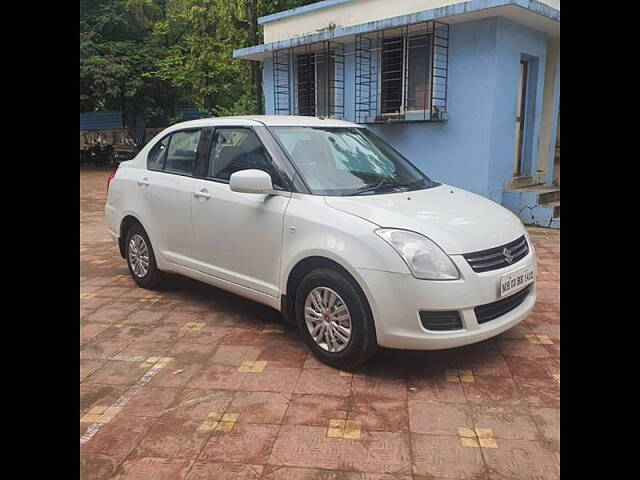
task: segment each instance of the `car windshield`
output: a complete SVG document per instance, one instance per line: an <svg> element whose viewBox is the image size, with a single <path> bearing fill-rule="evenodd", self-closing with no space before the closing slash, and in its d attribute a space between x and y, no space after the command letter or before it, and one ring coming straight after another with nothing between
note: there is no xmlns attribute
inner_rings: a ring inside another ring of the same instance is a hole
<svg viewBox="0 0 640 480"><path fill-rule="evenodd" d="M313 194L334 196L363 195L398 192L429 188L439 185L428 178L407 160L382 140L364 128L340 127L318 127L292 126L290 127L271 127L271 129L291 158L301 176Z"/></svg>

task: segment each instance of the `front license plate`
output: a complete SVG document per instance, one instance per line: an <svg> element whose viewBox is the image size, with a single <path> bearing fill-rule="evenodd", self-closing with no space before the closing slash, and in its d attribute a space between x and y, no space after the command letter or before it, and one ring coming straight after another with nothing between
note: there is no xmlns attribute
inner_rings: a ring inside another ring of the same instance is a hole
<svg viewBox="0 0 640 480"><path fill-rule="evenodd" d="M535 273L533 265L529 265L505 275L500 278L500 297L503 297L513 293L523 288L527 285L533 282Z"/></svg>

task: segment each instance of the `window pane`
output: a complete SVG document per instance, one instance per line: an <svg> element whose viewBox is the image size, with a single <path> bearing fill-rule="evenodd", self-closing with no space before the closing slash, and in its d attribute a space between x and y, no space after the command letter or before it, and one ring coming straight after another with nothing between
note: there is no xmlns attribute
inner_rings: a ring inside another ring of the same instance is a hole
<svg viewBox="0 0 640 480"><path fill-rule="evenodd" d="M165 168L165 172L192 175L195 167L198 144L200 139L201 130L194 130L188 131L177 132L172 135L168 150L167 158Z"/></svg>
<svg viewBox="0 0 640 480"><path fill-rule="evenodd" d="M408 81L407 104L409 110L420 110L429 109L428 101L429 93L428 88L430 77L428 74L431 66L430 49L430 44L431 34L426 34L417 36L410 37L408 41Z"/></svg>
<svg viewBox="0 0 640 480"><path fill-rule="evenodd" d="M391 113L400 112L402 104L404 40L404 37L400 36L399 37L387 38L383 39L382 43L381 64L381 113Z"/></svg>
<svg viewBox="0 0 640 480"><path fill-rule="evenodd" d="M257 169L270 173L274 187L281 188L282 184L270 158L266 150L254 132L248 129L240 128L219 128L215 130L209 158L209 167L208 177L228 181L233 173L247 169Z"/></svg>
<svg viewBox="0 0 640 480"><path fill-rule="evenodd" d="M316 70L317 86L316 90L317 94L317 106L316 110L318 116L330 117L333 113L335 102L335 93L334 89L335 81L335 67L334 52L327 52L320 54L316 54Z"/></svg>
<svg viewBox="0 0 640 480"><path fill-rule="evenodd" d="M167 146L169 142L171 135L167 135L154 146L152 148L149 153L147 157L147 168L150 170L162 170L164 165L164 161L166 156L167 150Z"/></svg>
<svg viewBox="0 0 640 480"><path fill-rule="evenodd" d="M315 54L307 54L296 56L297 82L298 114L306 116L316 116L316 107L315 62Z"/></svg>
<svg viewBox="0 0 640 480"><path fill-rule="evenodd" d="M298 114L306 116L331 116L335 109L335 52L329 51L300 55L296 57Z"/></svg>

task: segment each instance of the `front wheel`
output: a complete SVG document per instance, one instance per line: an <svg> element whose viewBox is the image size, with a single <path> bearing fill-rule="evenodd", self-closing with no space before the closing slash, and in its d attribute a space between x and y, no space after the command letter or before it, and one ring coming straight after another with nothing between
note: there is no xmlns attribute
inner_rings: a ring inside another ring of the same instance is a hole
<svg viewBox="0 0 640 480"><path fill-rule="evenodd" d="M353 279L343 273L330 269L317 269L305 275L298 288L295 301L297 322L302 336L314 355L322 362L335 368L350 370L367 361L376 352L377 344L374 323L366 298Z"/></svg>

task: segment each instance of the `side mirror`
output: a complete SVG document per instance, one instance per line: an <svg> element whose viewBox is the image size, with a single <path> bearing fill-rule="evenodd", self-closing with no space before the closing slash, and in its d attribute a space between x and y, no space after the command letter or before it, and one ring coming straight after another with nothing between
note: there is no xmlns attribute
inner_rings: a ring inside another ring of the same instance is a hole
<svg viewBox="0 0 640 480"><path fill-rule="evenodd" d="M232 191L243 193L266 194L271 193L273 190L272 180L269 174L263 171L255 169L249 169L232 173L229 184Z"/></svg>

